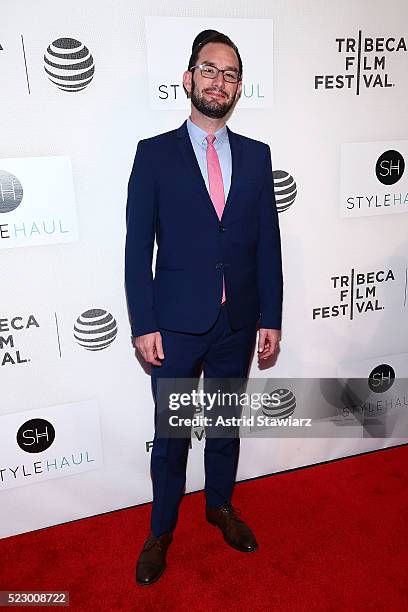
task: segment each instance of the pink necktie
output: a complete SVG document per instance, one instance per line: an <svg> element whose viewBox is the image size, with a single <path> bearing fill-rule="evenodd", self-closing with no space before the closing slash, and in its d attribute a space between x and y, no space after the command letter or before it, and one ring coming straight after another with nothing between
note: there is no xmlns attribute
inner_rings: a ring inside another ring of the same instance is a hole
<svg viewBox="0 0 408 612"><path fill-rule="evenodd" d="M208 142L206 153L209 186L210 196L219 219L221 219L225 204L225 198L223 180L218 155L213 144L216 138L214 135L210 134L206 136L207 144ZM223 278L223 284L222 303L226 302L224 275Z"/></svg>

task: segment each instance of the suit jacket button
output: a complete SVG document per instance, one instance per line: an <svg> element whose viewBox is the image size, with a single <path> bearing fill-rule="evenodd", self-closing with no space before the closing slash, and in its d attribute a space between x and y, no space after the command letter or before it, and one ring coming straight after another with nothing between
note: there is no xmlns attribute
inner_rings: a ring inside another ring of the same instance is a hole
<svg viewBox="0 0 408 612"><path fill-rule="evenodd" d="M223 263L219 262L216 264L216 269L219 269L223 267Z"/></svg>
<svg viewBox="0 0 408 612"><path fill-rule="evenodd" d="M224 232L226 229L226 227L222 224L219 225L219 230L220 232Z"/></svg>

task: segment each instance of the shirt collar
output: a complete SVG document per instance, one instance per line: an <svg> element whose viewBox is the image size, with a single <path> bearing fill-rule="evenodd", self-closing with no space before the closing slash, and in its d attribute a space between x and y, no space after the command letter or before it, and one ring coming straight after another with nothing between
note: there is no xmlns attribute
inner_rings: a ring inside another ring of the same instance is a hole
<svg viewBox="0 0 408 612"><path fill-rule="evenodd" d="M194 123L189 116L187 119L187 127L190 137L199 145L205 148L207 147L206 137L208 133ZM228 136L226 125L215 132L216 139L214 143L215 148L219 148L227 138Z"/></svg>

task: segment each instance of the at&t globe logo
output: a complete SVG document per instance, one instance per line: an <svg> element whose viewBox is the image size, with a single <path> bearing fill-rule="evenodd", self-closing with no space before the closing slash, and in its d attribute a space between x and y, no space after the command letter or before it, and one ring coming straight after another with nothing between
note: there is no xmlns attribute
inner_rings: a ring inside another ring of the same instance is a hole
<svg viewBox="0 0 408 612"><path fill-rule="evenodd" d="M91 309L82 313L78 318L74 326L74 336L79 345L90 351L97 351L107 348L116 338L118 330L117 323L114 317L108 311L101 309Z"/></svg>
<svg viewBox="0 0 408 612"><path fill-rule="evenodd" d="M297 193L297 186L293 176L286 171L282 170L273 171L274 189L275 193L276 203L278 213L284 212L294 203Z"/></svg>
<svg viewBox="0 0 408 612"><path fill-rule="evenodd" d="M50 81L56 85L59 89L69 92L75 92L83 90L91 81L94 75L95 69L93 57L87 47L79 41L73 38L59 38L51 43L48 47L44 56L44 68Z"/></svg>
<svg viewBox="0 0 408 612"><path fill-rule="evenodd" d="M294 413L296 406L296 397L291 390L280 388L274 391L270 394L271 398L271 401L262 401L262 412L265 416L278 419L281 418L288 418Z"/></svg>

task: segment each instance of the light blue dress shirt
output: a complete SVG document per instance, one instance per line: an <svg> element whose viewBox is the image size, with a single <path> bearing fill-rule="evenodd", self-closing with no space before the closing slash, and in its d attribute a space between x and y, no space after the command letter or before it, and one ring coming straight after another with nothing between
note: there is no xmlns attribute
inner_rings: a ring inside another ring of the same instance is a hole
<svg viewBox="0 0 408 612"><path fill-rule="evenodd" d="M225 200L227 199L231 183L232 165L232 159L230 145L226 126L225 125L214 133L215 137L214 146L219 158L223 180ZM206 137L208 133L192 122L190 117L187 118L187 127L191 142L204 180L209 193L208 173L206 156L207 142Z"/></svg>

